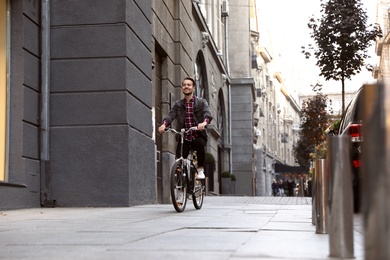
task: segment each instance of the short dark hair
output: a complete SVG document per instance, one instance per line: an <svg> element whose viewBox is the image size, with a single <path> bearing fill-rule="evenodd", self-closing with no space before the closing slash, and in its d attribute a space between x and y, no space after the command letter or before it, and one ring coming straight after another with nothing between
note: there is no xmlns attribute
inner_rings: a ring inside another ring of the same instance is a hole
<svg viewBox="0 0 390 260"><path fill-rule="evenodd" d="M196 83L194 79L194 78L188 76L184 78L182 82L183 84L184 80L188 80L192 81L194 87L195 85L196 87Z"/></svg>

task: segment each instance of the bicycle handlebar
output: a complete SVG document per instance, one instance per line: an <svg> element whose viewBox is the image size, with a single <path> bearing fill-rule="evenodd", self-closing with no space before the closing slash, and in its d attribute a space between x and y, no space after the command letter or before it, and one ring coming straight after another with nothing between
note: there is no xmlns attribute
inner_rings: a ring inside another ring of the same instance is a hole
<svg viewBox="0 0 390 260"><path fill-rule="evenodd" d="M192 130L196 130L198 129L197 126L193 126L195 127L192 127L187 130L184 129L186 128L182 128L180 132L176 130L173 128L168 127L164 129L166 130L163 131L168 132L172 132L178 134L182 134L182 133L184 134L190 132Z"/></svg>

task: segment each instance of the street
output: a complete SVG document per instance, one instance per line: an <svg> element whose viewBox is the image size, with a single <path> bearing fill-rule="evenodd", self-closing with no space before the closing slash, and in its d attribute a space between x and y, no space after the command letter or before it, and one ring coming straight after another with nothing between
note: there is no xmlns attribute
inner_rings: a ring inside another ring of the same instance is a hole
<svg viewBox="0 0 390 260"><path fill-rule="evenodd" d="M186 211L177 214L172 205L149 205L124 208L40 208L5 211L0 211L0 259L175 259L328 259L329 249L328 234L316 234L312 221L311 198L305 197L280 197L206 196L202 210L195 210L192 201L188 201ZM361 215L354 215L354 249L355 259L364 259L363 234L363 227Z"/></svg>

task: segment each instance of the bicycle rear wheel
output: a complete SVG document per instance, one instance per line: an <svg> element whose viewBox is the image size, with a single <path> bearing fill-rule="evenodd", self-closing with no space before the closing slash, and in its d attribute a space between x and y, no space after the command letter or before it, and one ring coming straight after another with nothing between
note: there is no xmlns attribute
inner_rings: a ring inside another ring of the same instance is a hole
<svg viewBox="0 0 390 260"><path fill-rule="evenodd" d="M205 189L205 181L203 180L193 180L195 181L194 186L194 192L192 196L194 207L197 209L201 209L203 204Z"/></svg>
<svg viewBox="0 0 390 260"><path fill-rule="evenodd" d="M186 187L185 178L182 173L182 169L180 163L176 162L172 167L170 179L170 187L172 204L177 212L183 212L186 206L187 200L187 189Z"/></svg>

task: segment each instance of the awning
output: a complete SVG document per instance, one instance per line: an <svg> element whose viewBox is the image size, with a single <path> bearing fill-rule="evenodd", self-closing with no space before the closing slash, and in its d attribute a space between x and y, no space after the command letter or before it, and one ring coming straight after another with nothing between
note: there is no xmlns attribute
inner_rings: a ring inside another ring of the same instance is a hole
<svg viewBox="0 0 390 260"><path fill-rule="evenodd" d="M275 173L307 173L307 169L304 168L306 167L300 166L291 166L279 163L275 163Z"/></svg>

